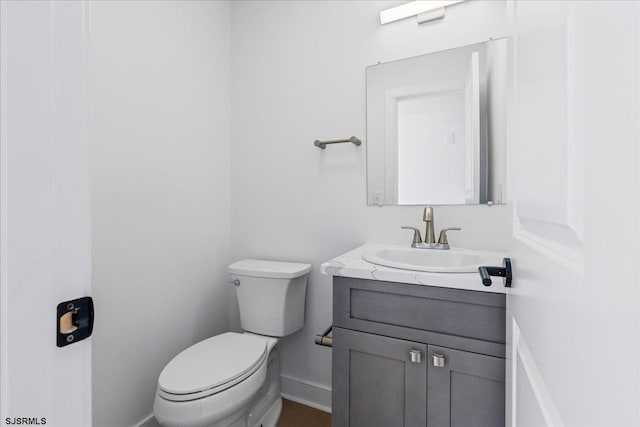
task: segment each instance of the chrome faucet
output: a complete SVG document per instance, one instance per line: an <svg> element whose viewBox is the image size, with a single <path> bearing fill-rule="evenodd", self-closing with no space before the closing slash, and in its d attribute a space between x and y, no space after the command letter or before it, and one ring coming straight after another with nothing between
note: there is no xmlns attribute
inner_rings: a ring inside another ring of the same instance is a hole
<svg viewBox="0 0 640 427"><path fill-rule="evenodd" d="M426 223L424 243L428 245L435 244L435 238L434 223L433 219L434 217L433 213L433 209L430 205L424 208L423 215L423 221Z"/></svg>
<svg viewBox="0 0 640 427"><path fill-rule="evenodd" d="M447 236L447 231L458 230L458 231L462 229L458 227L451 227L442 229L439 236L437 244L435 241L434 220L433 208L430 205L424 208L423 217L423 221L426 222L425 237L423 242L419 229L407 226L402 226L401 229L410 229L414 231L411 247L423 249L435 249L446 250L450 249Z"/></svg>

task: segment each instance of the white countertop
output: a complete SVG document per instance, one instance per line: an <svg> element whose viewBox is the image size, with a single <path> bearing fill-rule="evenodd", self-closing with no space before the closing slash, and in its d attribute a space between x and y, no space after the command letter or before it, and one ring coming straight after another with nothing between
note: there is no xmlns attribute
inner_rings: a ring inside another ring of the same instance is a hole
<svg viewBox="0 0 640 427"><path fill-rule="evenodd" d="M499 277L492 277L493 284L488 287L483 285L479 273L434 273L393 268L376 265L363 260L361 256L363 251L383 247L407 247L400 245L374 244L369 243L338 256L322 264L321 269L322 274L363 279L371 279L383 281L424 285L497 293L506 293L506 289L503 285L503 279ZM420 251L429 249L416 249Z"/></svg>

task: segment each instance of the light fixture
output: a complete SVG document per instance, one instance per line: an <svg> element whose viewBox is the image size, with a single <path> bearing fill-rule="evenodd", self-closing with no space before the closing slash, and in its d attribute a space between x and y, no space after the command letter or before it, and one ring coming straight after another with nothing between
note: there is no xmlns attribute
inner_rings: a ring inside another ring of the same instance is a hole
<svg viewBox="0 0 640 427"><path fill-rule="evenodd" d="M380 12L380 20L381 24L385 24L417 15L418 23L427 22L436 19L444 18L445 12L445 7L464 1L464 0L425 0L420 1L412 1Z"/></svg>

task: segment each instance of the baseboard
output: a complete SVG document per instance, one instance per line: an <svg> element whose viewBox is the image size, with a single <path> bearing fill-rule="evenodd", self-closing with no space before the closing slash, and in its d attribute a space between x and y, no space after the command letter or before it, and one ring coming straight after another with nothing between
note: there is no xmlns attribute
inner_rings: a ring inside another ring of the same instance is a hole
<svg viewBox="0 0 640 427"><path fill-rule="evenodd" d="M159 427L159 425L152 413L148 417L144 418L141 422L137 424L137 427Z"/></svg>
<svg viewBox="0 0 640 427"><path fill-rule="evenodd" d="M312 407L326 412L331 413L331 388L326 386L314 383L285 375L281 375L281 393L283 398Z"/></svg>

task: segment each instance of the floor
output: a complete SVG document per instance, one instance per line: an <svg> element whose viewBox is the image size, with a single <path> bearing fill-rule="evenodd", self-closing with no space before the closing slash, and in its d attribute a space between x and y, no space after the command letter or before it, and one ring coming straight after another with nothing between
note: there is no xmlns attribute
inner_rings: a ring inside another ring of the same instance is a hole
<svg viewBox="0 0 640 427"><path fill-rule="evenodd" d="M317 409L284 399L283 400L283 406L281 415L277 427L331 427L331 414L322 411Z"/></svg>

